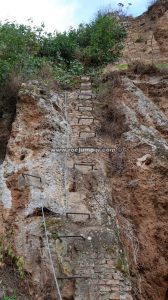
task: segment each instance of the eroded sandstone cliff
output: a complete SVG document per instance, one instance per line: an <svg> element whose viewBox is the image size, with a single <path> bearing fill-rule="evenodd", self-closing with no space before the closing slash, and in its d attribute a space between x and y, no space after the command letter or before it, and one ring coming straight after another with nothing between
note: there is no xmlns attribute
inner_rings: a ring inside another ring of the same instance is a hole
<svg viewBox="0 0 168 300"><path fill-rule="evenodd" d="M168 59L167 52L167 44L168 38L167 34L168 30L168 2L163 0L159 0L149 7L148 11L142 15L136 18L129 17L124 19L124 26L126 27L128 35L126 40L125 45L123 52L123 61L128 62L136 60L142 60L148 62L154 62L157 64L162 63L166 63Z"/></svg>
<svg viewBox="0 0 168 300"><path fill-rule="evenodd" d="M135 299L167 299L167 289L168 285L167 278L168 271L167 264L167 237L168 233L167 220L167 215L168 203L167 196L168 190L167 181L168 167L167 162L168 146L167 142L168 124L167 104L168 86L167 76L162 76L157 74L140 76L131 75L132 80L124 77L116 82L117 73L113 73L106 77L107 82L103 84L100 90L99 102L100 110L97 117L102 121L103 134L107 141L111 140L112 145L118 145L122 150L115 153L106 160L107 177L111 178L111 183L113 202L118 215L122 239L127 249L133 285L133 293Z"/></svg>
<svg viewBox="0 0 168 300"><path fill-rule="evenodd" d="M93 79L93 88L96 87L98 94L97 98L91 93L91 83L86 81L81 84L81 91L66 93L59 93L38 82L23 84L17 97L16 114L8 140L5 157L1 166L1 276L1 292L11 295L16 291L17 299L60 299L54 279L51 258L56 274L62 299L116 299L124 300L137 299L167 300L167 294L167 181L168 121L167 92L167 76L160 73L140 76L130 73L121 76L117 71L107 74L97 87ZM112 151L86 152L87 147L112 149ZM84 152L74 152L78 147L86 147ZM72 148L72 152L59 151L67 147Z"/></svg>
<svg viewBox="0 0 168 300"><path fill-rule="evenodd" d="M17 299L91 299L113 299L132 300L131 280L125 250L122 244L115 211L113 207L110 182L106 177L104 165L104 152L87 152L87 147L102 147L104 141L96 135L96 129L99 125L99 121L94 119L93 113L96 108L96 99L92 93L89 79L84 77L81 87L81 91L63 94L48 90L47 86L42 86L37 82L23 83L18 96L16 108L16 113L7 147L6 156L1 167L1 215L1 253L3 274L11 273L11 266L15 275L11 283L7 283L5 277L2 278L2 293L10 294L14 293L14 286L16 286ZM85 147L84 151L80 153L74 150L79 147ZM63 152L66 147L72 147L72 152ZM19 287L21 282L23 286L20 291Z"/></svg>

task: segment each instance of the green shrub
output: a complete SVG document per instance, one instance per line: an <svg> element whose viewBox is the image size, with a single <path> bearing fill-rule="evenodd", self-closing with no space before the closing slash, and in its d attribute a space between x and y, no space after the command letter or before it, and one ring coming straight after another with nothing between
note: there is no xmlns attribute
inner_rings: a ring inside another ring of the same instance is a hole
<svg viewBox="0 0 168 300"><path fill-rule="evenodd" d="M125 260L122 258L118 258L116 265L116 268L119 272L124 273L122 274L126 277L128 277L129 273L128 268L127 268Z"/></svg>
<svg viewBox="0 0 168 300"><path fill-rule="evenodd" d="M94 20L89 24L80 24L77 29L70 28L68 32L59 33L55 33L54 35L49 34L43 41L38 55L49 57L59 64L62 60L66 65L66 66L70 67L72 61L77 60L81 62L85 65L102 65L102 64L115 61L120 55L121 50L123 46L122 42L126 36L126 32L117 19L113 16L103 14L99 12Z"/></svg>
<svg viewBox="0 0 168 300"><path fill-rule="evenodd" d="M126 35L126 33L124 29L115 18L108 15L103 15L99 13L95 20L91 23L91 35L90 44L87 48L87 53L90 57L91 59L91 63L101 65L105 63L116 61L120 55L120 53L122 49L122 42Z"/></svg>
<svg viewBox="0 0 168 300"><path fill-rule="evenodd" d="M23 74L27 69L31 70L32 66L35 64L34 59L38 52L40 48L40 34L43 28L36 28L32 29L31 26L21 25L14 23L7 22L3 24L0 22L0 41L1 39L0 48L0 82L6 80L11 73Z"/></svg>
<svg viewBox="0 0 168 300"><path fill-rule="evenodd" d="M16 74L21 80L30 79L37 77L47 78L52 77L60 82L69 83L71 76L79 76L90 69L90 67L98 67L110 62L116 61L120 55L123 41L126 35L126 32L114 15L107 14L99 12L93 21L88 24L80 24L77 29L71 28L63 33L55 32L53 34L44 32L44 26L42 23L41 27L33 27L31 25L20 25L14 22L12 23L7 21L4 24L0 23L0 84L9 79L12 74Z"/></svg>
<svg viewBox="0 0 168 300"><path fill-rule="evenodd" d="M63 59L66 64L69 65L72 60L74 59L74 55L76 46L75 43L71 37L67 32L63 32L65 33L58 33L51 35L52 34L46 35L48 36L44 38L39 53L40 56L44 56L54 60L56 62L61 62L61 59Z"/></svg>
<svg viewBox="0 0 168 300"><path fill-rule="evenodd" d="M10 297L6 296L2 298L4 299L2 300L16 300L16 296L12 296Z"/></svg>
<svg viewBox="0 0 168 300"><path fill-rule="evenodd" d="M70 74L75 75L83 75L84 73L84 68L83 64L78 61L79 60L75 60L70 63L70 66L69 70Z"/></svg>

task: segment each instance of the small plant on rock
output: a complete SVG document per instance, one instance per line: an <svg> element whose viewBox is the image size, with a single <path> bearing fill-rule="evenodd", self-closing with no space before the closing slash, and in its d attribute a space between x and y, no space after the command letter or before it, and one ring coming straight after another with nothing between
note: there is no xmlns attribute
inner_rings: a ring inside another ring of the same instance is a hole
<svg viewBox="0 0 168 300"><path fill-rule="evenodd" d="M16 300L16 296L14 295L12 296L5 296L4 295L3 300Z"/></svg>
<svg viewBox="0 0 168 300"><path fill-rule="evenodd" d="M126 266L124 261L120 258L117 260L116 267L116 269L119 271L126 277L129 275L128 268Z"/></svg>
<svg viewBox="0 0 168 300"><path fill-rule="evenodd" d="M15 270L18 272L20 277L23 278L25 274L24 267L24 261L23 257L17 255L9 243L8 239L10 238L9 233L5 236L0 236L0 263L2 266L9 263L14 266Z"/></svg>

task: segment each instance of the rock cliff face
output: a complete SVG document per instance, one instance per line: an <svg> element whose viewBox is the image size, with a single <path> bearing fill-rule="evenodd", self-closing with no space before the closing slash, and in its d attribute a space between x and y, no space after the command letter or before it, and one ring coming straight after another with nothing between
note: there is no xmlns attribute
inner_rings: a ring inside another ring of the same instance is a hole
<svg viewBox="0 0 168 300"><path fill-rule="evenodd" d="M10 81L10 84L3 87L3 90L1 90L0 95L0 142L0 164L1 164L5 156L6 148L7 143L10 136L11 126L15 116L16 107L17 95L18 90L17 87L15 91L12 90L12 84Z"/></svg>
<svg viewBox="0 0 168 300"><path fill-rule="evenodd" d="M124 25L126 26L128 34L126 41L125 46L123 53L123 59L127 62L137 60L141 60L149 62L153 61L157 63L167 62L168 58L167 51L167 44L168 38L167 34L168 30L168 6L167 1L158 1L150 7L149 10L142 15L136 18L125 18Z"/></svg>
<svg viewBox="0 0 168 300"><path fill-rule="evenodd" d="M154 34L155 38L159 45L160 51L166 55L167 56L168 39L168 11L166 11L162 17L161 17L157 23L156 30L155 28Z"/></svg>
<svg viewBox="0 0 168 300"><path fill-rule="evenodd" d="M168 189L167 177L168 173L168 75L159 73L153 73L139 76L128 72L122 75L116 69L105 76L99 83L97 78L82 77L80 89L72 92L60 92L50 89L46 84L33 81L22 84L19 91L10 91L9 86L0 97L0 253L0 300L5 295L11 296L16 293L17 299L60 300L136 300L168 300L168 246L167 242L168 228L167 217L168 203L167 199ZM158 1L146 14L132 21L124 54L126 59L130 60L130 56L136 59L150 60L154 58L155 62L167 62L167 2ZM92 93L95 87L97 93Z"/></svg>
<svg viewBox="0 0 168 300"><path fill-rule="evenodd" d="M17 100L15 121L13 123L10 137L8 143L6 157L1 167L1 206L4 208L1 210L3 225L1 228L1 233L3 238L2 249L2 255L7 255L11 246L15 254L15 262L20 261L23 256L24 264L17 267L26 271L31 276L33 284L33 290L29 296L33 293L32 299L39 298L42 292L47 295L47 287L50 283L51 278L49 270L51 265L48 260L48 256L41 237L42 223L41 217L36 216L36 210L43 206L55 210L61 210L63 197L61 186L63 162L60 158L59 154L55 154L55 147L62 147L65 142L65 126L63 114L63 98L52 92L48 92L46 86L40 87L37 82L26 85L23 84ZM58 197L59 201L55 201ZM21 295L19 299L23 299Z"/></svg>
<svg viewBox="0 0 168 300"><path fill-rule="evenodd" d="M10 266L15 267L16 278L9 285L3 276L2 285L7 294L14 292L13 286L15 286L18 299L82 299L113 299L132 300L132 291L128 263L124 248L121 242L115 210L113 209L110 184L105 174L104 163L104 157L107 153L100 152L96 153L88 152L88 147L97 147L102 145L102 141L96 137L96 129L99 121L94 120L93 113L95 99L91 91L91 85L86 76L81 85L81 91L65 94L59 94L48 90L46 86L41 86L37 81L22 85L19 94L16 107L16 113L6 151L6 156L1 167L1 219L2 223L1 230L1 254L3 258L2 269L5 274L10 273ZM64 153L64 148L72 147L72 152ZM83 152L76 152L76 147L84 147ZM19 282L24 283L21 292L19 288Z"/></svg>
<svg viewBox="0 0 168 300"><path fill-rule="evenodd" d="M167 299L167 289L168 285L167 278L168 271L167 264L167 237L168 233L167 220L167 211L168 205L167 194L168 190L167 181L167 158L168 150L167 137L168 125L167 102L167 77L152 76L136 77L132 80L124 77L115 87L116 73L113 79L109 79L100 89L100 112L97 117L102 119L102 125L104 129L103 135L106 136L107 141L111 140L111 145L117 144L124 150L115 153L106 160L107 177L111 179L113 203L115 203L115 210L118 211L118 217L122 240L126 247L130 266L133 285L133 290L135 299L160 299L158 300ZM118 127L120 135L114 134ZM129 129L124 125L125 121L129 125ZM123 112L126 119L122 118ZM109 118L108 112L110 112L111 118ZM123 134L121 129L126 132ZM102 96L104 100L102 104Z"/></svg>
<svg viewBox="0 0 168 300"><path fill-rule="evenodd" d="M6 156L1 167L1 268L0 272L2 280L1 294L6 293L11 294L16 291L18 299L60 299L91 300L97 298L101 300L108 299L126 300L137 299L167 300L167 294L167 207L167 171L167 153L168 149L167 138L168 129L167 76L135 77L131 79L125 76L121 77L118 73L113 73L109 80L99 85L98 99L90 92L91 84L86 77L81 85L81 91L66 94L49 91L47 87L36 82L32 82L22 85L17 99L16 114L6 150ZM63 152L66 147L71 148L70 152ZM99 150L102 146L107 147L106 151ZM53 280L56 274L57 281ZM93 148L99 149L97 153ZM10 284L8 278L12 278Z"/></svg>

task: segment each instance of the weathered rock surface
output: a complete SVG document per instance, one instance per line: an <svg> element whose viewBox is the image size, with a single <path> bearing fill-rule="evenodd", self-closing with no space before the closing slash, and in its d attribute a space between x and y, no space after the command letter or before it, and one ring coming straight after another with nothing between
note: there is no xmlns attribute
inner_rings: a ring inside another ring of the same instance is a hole
<svg viewBox="0 0 168 300"><path fill-rule="evenodd" d="M119 125L125 127L124 123L118 122L118 128L116 125L117 119L114 114L118 114L116 107L120 107L121 111L120 121L124 110L127 125L130 127L123 134L114 139L115 133L106 135L106 141L111 142L111 146L118 145L122 150L113 153L106 161L107 178L111 178L112 196L115 203L115 209L118 213L117 216L122 239L127 249L132 278L134 299L153 300L157 299L162 300L167 299L167 295L168 283L167 284L168 264L167 248L168 228L167 217L168 201L167 197L168 189L167 179L168 171L168 143L167 134L168 116L166 106L167 97L166 88L168 83L167 79L159 77L147 78L137 78L133 81L127 78L123 78L123 82L120 86L110 89L113 84L113 80L109 81L106 86L101 88L103 91L103 110L99 113L99 117L103 114L105 109L111 111L111 119L107 113L108 118L100 122L106 122L106 126L116 131L119 130Z"/></svg>
<svg viewBox="0 0 168 300"><path fill-rule="evenodd" d="M156 28L154 32L154 34L155 38L159 45L161 52L163 52L167 57L168 40L168 11L166 11L162 17L161 17L157 23Z"/></svg>
<svg viewBox="0 0 168 300"><path fill-rule="evenodd" d="M48 300L60 299L53 275L54 268L63 300L133 300L166 300L168 296L168 248L167 244L168 230L167 215L168 203L167 199L168 189L167 177L168 173L168 81L167 76L143 76L132 79L125 77L120 78L119 72L114 68L115 76L111 76L100 88L100 95L96 98L92 91L92 85L88 76L82 77L81 90L65 94L49 90L47 86L36 81L22 84L18 97L14 98L11 106L5 108L4 103L0 103L0 141L2 145L0 152L0 278L0 296L17 294L17 299ZM156 29L155 40L157 51L156 57L162 58L160 53L165 51L167 40L162 43L160 39L161 33L166 36L167 12L161 9L155 12ZM103 151L102 147L113 151ZM67 153L64 148L71 148ZM52 258L53 268L51 264L50 253Z"/></svg>
<svg viewBox="0 0 168 300"><path fill-rule="evenodd" d="M21 257L24 264L20 266L29 276L28 282L30 287L24 299L60 299L55 284L48 250L50 249L54 269L58 278L58 283L63 299L92 300L96 298L101 300L112 299L122 299L131 300L131 286L128 266L126 257L120 241L115 212L112 206L111 191L109 183L105 176L103 153L95 153L84 151L80 153L63 151L64 148L92 147L101 144L95 134L93 138L84 140L79 138L81 130L96 133L97 120L93 119L93 110L83 110L79 112L79 106L90 106L90 99L83 97L78 97L78 92L68 93L66 100L63 95L48 90L37 82L31 82L27 84L23 84L19 94L16 109L16 117L13 123L10 137L8 143L6 156L1 167L1 178L0 182L2 189L0 197L2 209L2 222L1 235L5 237L5 246L7 250L10 244L17 260ZM79 119L92 119L92 122L80 124ZM68 100L68 120L64 118L67 114L64 105ZM8 235L9 228L13 228L12 232ZM88 79L84 77L83 81L89 83ZM23 298L18 292L18 300ZM46 228L44 222L43 210L45 216ZM8 292L10 287L5 287ZM47 241L45 234L49 236Z"/></svg>
<svg viewBox="0 0 168 300"><path fill-rule="evenodd" d="M32 276L32 283L35 288L31 299L38 299L45 289L47 294L47 286L51 287L51 278L50 263L47 251L43 246L42 221L41 217L32 215L35 210L43 206L60 213L63 211L64 197L62 186L63 184L63 170L64 162L60 154L56 152L56 148L65 146L66 142L66 138L65 129L67 128L63 114L64 112L64 97L60 96L53 92L48 92L46 87L42 86L36 82L27 84L23 84L19 94L16 110L16 117L12 127L11 135L8 142L6 158L1 166L1 181L0 179L1 191L0 198L2 206L2 211L3 225L0 230L4 234L12 227L15 233L9 237L8 242L12 244L17 256L24 258L24 269Z"/></svg>
<svg viewBox="0 0 168 300"><path fill-rule="evenodd" d="M128 63L135 60L140 60L148 62L162 63L162 62L166 63L168 60L167 46L168 40L168 6L167 1L159 0L149 8L149 10L142 15L136 18L129 17L124 19L124 25L127 29L128 34L123 52L123 61Z"/></svg>

